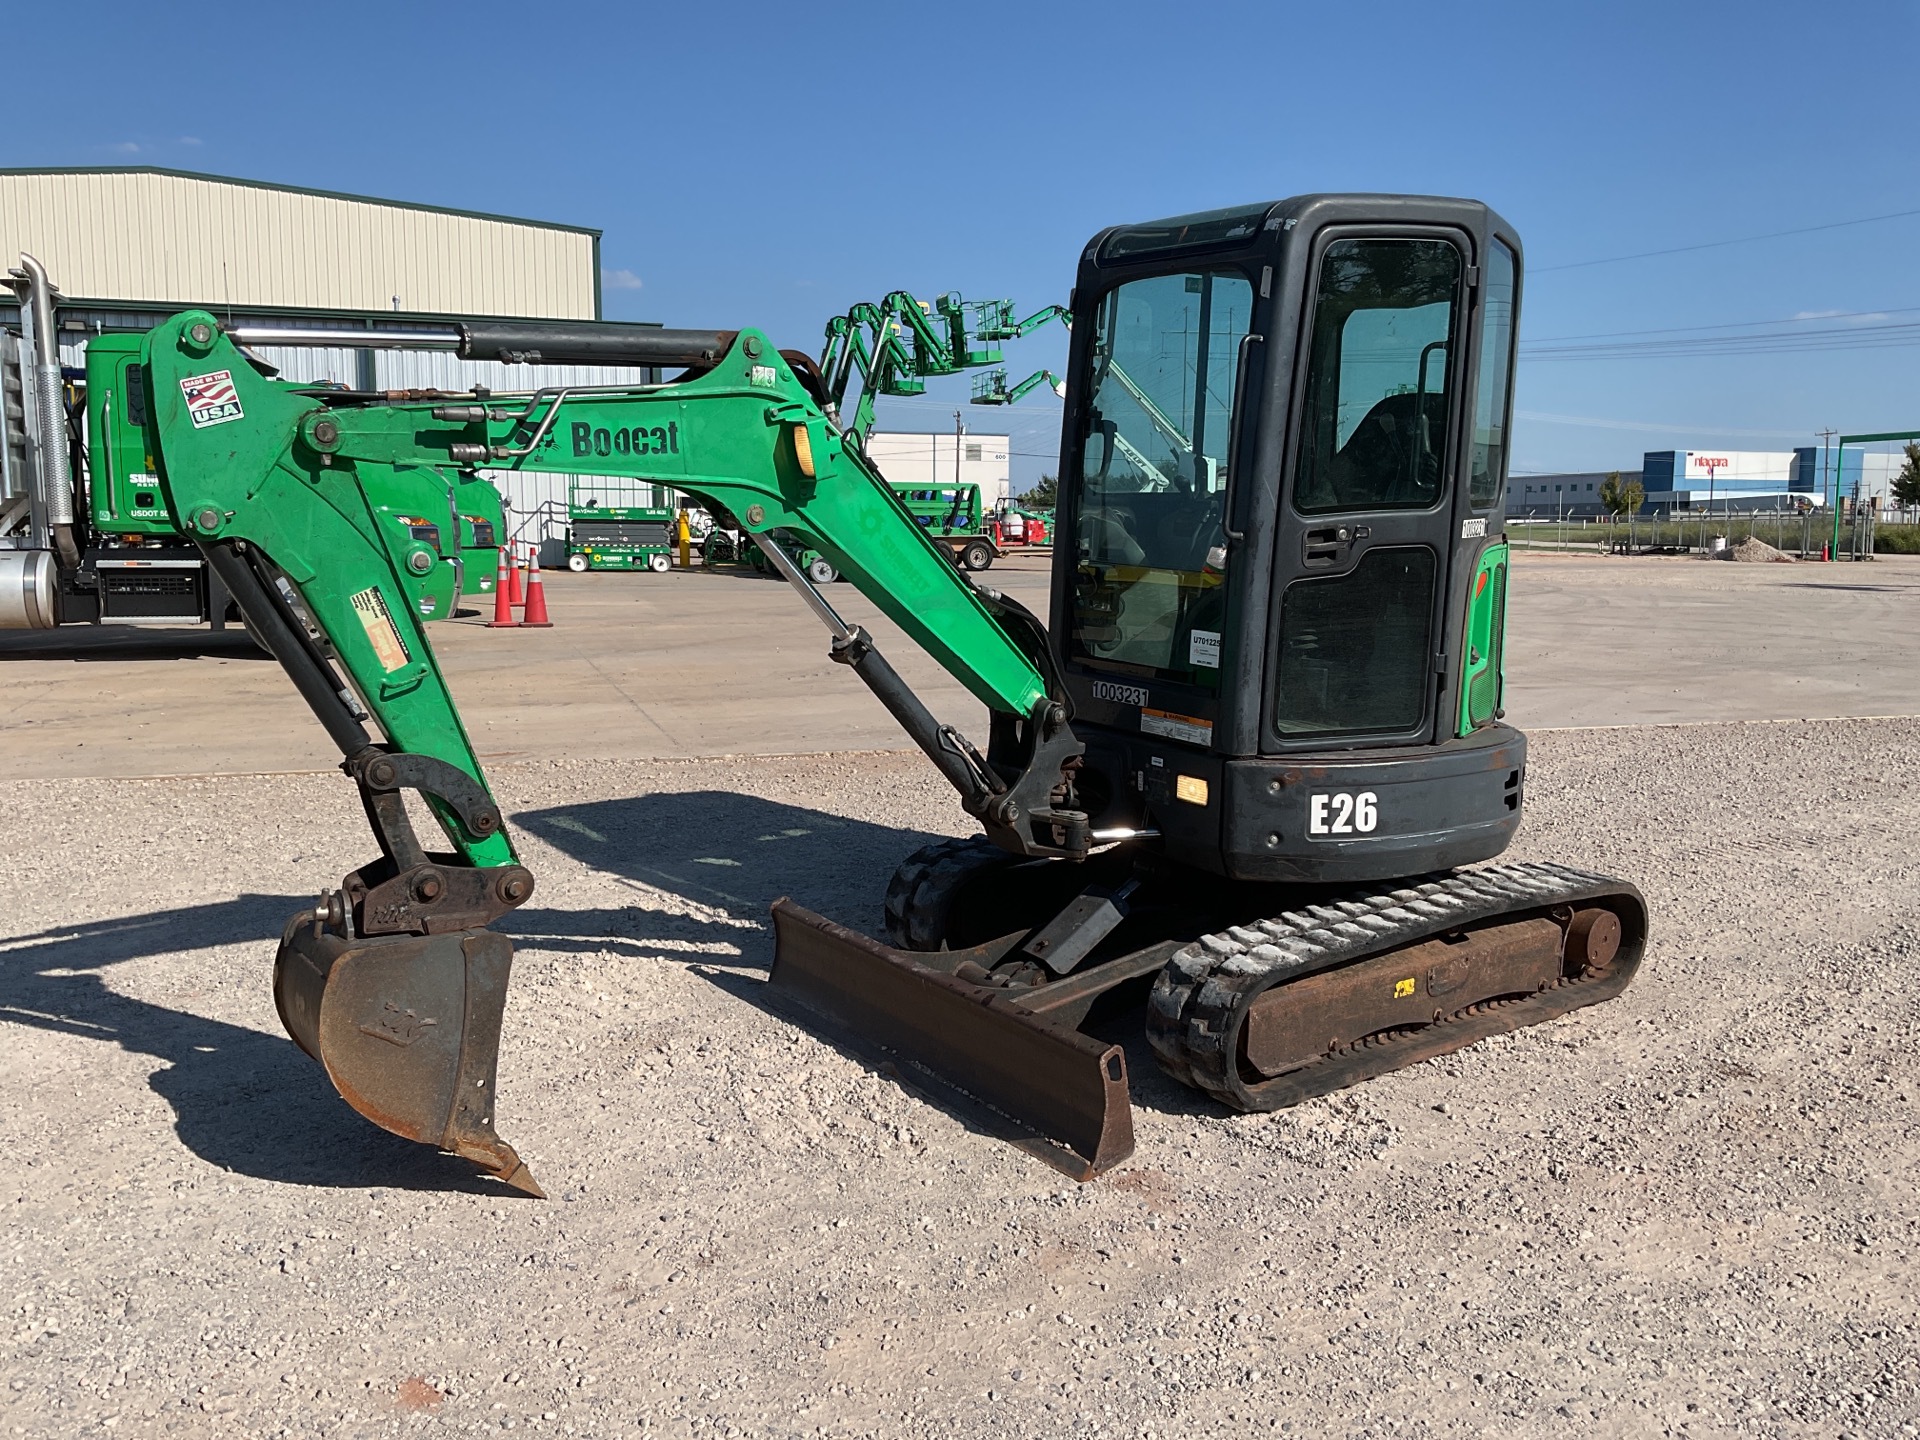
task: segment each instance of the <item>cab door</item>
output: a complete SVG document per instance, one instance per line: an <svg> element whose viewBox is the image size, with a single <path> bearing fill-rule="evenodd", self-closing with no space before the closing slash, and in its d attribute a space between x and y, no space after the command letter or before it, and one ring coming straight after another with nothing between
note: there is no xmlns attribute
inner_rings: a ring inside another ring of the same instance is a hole
<svg viewBox="0 0 1920 1440"><path fill-rule="evenodd" d="M1472 237L1460 228L1332 226L1315 237L1291 411L1294 418L1275 545L1274 604L1263 725L1268 753L1417 744L1433 740L1439 722L1455 519Z"/></svg>

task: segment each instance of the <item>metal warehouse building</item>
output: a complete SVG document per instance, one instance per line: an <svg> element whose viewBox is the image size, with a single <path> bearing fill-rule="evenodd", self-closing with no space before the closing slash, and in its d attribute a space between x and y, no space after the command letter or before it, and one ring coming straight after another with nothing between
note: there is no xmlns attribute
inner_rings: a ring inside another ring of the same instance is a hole
<svg viewBox="0 0 1920 1440"><path fill-rule="evenodd" d="M598 230L153 168L0 171L0 246L8 256L27 250L47 264L69 296L225 307L590 319L599 318Z"/></svg>
<svg viewBox="0 0 1920 1440"><path fill-rule="evenodd" d="M226 318L298 328L416 329L422 324L474 318L601 319L598 229L148 167L0 170L0 254L10 266L23 251L43 263L63 294L59 316L63 362L80 366L88 333L144 329L184 307L205 307ZM630 383L658 378L649 370L628 367L534 366L471 362L444 353L356 348L268 347L253 352L293 380L336 381L359 389L418 388L525 390L544 386ZM495 476L529 538L557 537L564 526L568 476ZM18 331L19 319L11 293L0 289L0 327Z"/></svg>

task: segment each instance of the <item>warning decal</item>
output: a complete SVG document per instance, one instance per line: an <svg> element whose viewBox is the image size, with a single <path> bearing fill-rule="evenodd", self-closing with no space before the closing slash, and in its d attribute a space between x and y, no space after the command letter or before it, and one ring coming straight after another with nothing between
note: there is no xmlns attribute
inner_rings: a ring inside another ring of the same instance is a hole
<svg viewBox="0 0 1920 1440"><path fill-rule="evenodd" d="M1150 708L1143 708L1140 720L1140 728L1142 732L1204 746L1212 744L1213 726L1211 721Z"/></svg>
<svg viewBox="0 0 1920 1440"><path fill-rule="evenodd" d="M222 370L204 375L183 378L180 383L191 423L197 429L243 418L243 410L229 370Z"/></svg>
<svg viewBox="0 0 1920 1440"><path fill-rule="evenodd" d="M384 670L390 674L409 664L412 657L393 621L385 601L377 587L370 587L351 596L350 602Z"/></svg>

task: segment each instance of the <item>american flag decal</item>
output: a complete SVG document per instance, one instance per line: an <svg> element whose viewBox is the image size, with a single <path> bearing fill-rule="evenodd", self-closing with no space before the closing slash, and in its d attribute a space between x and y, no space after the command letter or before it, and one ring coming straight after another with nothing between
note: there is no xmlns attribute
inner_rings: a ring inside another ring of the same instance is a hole
<svg viewBox="0 0 1920 1440"><path fill-rule="evenodd" d="M183 378L180 384L191 422L195 429L242 418L244 413L229 371L224 370L203 375Z"/></svg>

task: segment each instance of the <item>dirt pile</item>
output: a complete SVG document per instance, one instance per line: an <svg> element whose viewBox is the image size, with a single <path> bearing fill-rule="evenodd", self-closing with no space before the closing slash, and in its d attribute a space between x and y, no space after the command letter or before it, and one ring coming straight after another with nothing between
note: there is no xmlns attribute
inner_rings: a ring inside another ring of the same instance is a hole
<svg viewBox="0 0 1920 1440"><path fill-rule="evenodd" d="M1739 544L1728 548L1723 554L1723 558L1739 563L1794 563L1795 558L1754 536L1750 536Z"/></svg>

